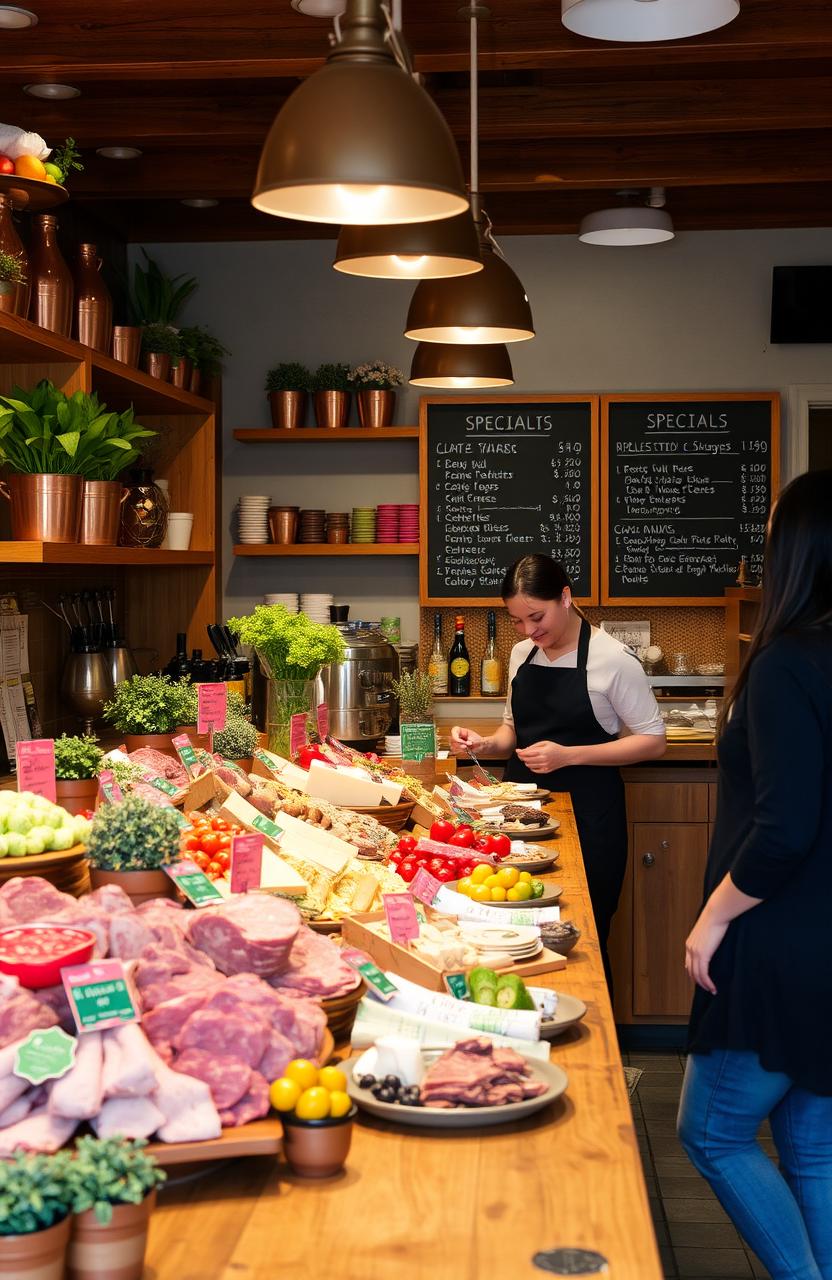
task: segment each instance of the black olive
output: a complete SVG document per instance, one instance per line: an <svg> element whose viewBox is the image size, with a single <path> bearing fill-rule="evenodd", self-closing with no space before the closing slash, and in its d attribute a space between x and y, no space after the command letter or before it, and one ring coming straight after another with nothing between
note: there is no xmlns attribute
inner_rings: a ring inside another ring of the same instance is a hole
<svg viewBox="0 0 832 1280"><path fill-rule="evenodd" d="M420 1090L418 1086L411 1086L402 1092L401 1097L402 1103L406 1105L419 1105L420 1099Z"/></svg>
<svg viewBox="0 0 832 1280"><path fill-rule="evenodd" d="M380 1083L376 1083L371 1090L373 1096L378 1100L382 1100L381 1095L387 1092L384 1085Z"/></svg>
<svg viewBox="0 0 832 1280"><path fill-rule="evenodd" d="M389 1074L384 1077L383 1083L386 1087L398 1090L401 1088L401 1081L399 1077L395 1075Z"/></svg>
<svg viewBox="0 0 832 1280"><path fill-rule="evenodd" d="M359 1085L362 1089L369 1089L376 1084L376 1078L370 1074L360 1076Z"/></svg>
<svg viewBox="0 0 832 1280"><path fill-rule="evenodd" d="M394 1103L398 1101L398 1094L391 1089L384 1086L382 1086L377 1093L374 1089L374 1095L378 1101L386 1103Z"/></svg>

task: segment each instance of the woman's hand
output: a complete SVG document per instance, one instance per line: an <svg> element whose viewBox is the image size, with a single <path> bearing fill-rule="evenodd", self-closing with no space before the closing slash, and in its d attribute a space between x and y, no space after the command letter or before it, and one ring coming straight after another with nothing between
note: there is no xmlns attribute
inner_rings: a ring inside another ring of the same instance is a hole
<svg viewBox="0 0 832 1280"><path fill-rule="evenodd" d="M523 749L518 749L516 753L519 759L534 773L549 773L571 764L571 749L567 747L551 741L544 740Z"/></svg>
<svg viewBox="0 0 832 1280"><path fill-rule="evenodd" d="M451 730L449 744L451 752L456 755L465 754L468 749L472 750L476 753L482 750L485 744L485 739L474 730L460 726L454 725Z"/></svg>
<svg viewBox="0 0 832 1280"><path fill-rule="evenodd" d="M686 941L685 948L686 952L685 967L690 978L711 995L715 995L717 990L709 974L710 963L725 935L729 922L717 919L706 906L693 928Z"/></svg>

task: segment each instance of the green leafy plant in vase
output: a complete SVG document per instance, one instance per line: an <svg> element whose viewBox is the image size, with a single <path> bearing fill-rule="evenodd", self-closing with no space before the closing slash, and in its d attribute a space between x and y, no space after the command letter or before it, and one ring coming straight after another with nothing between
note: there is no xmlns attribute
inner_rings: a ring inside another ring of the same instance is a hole
<svg viewBox="0 0 832 1280"><path fill-rule="evenodd" d="M74 815L94 808L98 785L98 774L103 766L103 752L94 737L88 735L80 736L70 736L63 734L54 743L56 786L56 798L58 803L70 813Z"/></svg>
<svg viewBox="0 0 832 1280"><path fill-rule="evenodd" d="M314 393L314 407L317 426L327 429L340 429L346 426L349 414L350 393L352 389L349 364L341 363L324 363L319 366L312 377L312 389Z"/></svg>
<svg viewBox="0 0 832 1280"><path fill-rule="evenodd" d="M0 1272L18 1280L62 1280L66 1247L69 1239L72 1204L72 1188L69 1177L71 1157L67 1151L51 1155L18 1152L0 1163Z"/></svg>
<svg viewBox="0 0 832 1280"><path fill-rule="evenodd" d="M25 259L22 255L0 250L0 298L14 295L16 286L26 284L27 280Z"/></svg>
<svg viewBox="0 0 832 1280"><path fill-rule="evenodd" d="M137 795L127 795L120 802L100 805L93 820L88 842L88 853L93 889L108 883L118 883L136 905L153 897L169 897L175 894L173 883L162 868L179 860L181 827L177 811L169 804L156 805Z"/></svg>
<svg viewBox="0 0 832 1280"><path fill-rule="evenodd" d="M302 364L295 362L278 364L268 371L265 386L266 393L269 400L273 426L277 429L296 429L303 426L305 416L307 396L311 383L311 372Z"/></svg>
<svg viewBox="0 0 832 1280"><path fill-rule="evenodd" d="M176 329L167 324L159 322L146 325L142 331L142 351L143 365L146 373L166 381L172 369L177 367L183 353L183 346L180 335Z"/></svg>
<svg viewBox="0 0 832 1280"><path fill-rule="evenodd" d="M70 1174L73 1216L67 1261L72 1275L90 1275L117 1274L125 1280L141 1280L150 1216L155 1206L156 1190L167 1177L147 1150L145 1139L128 1140L118 1137L102 1139L87 1135L77 1139Z"/></svg>

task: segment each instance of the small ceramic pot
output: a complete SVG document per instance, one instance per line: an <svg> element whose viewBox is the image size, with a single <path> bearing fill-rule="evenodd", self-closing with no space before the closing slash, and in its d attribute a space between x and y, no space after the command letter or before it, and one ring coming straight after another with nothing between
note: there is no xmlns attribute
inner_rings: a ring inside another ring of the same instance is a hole
<svg viewBox="0 0 832 1280"><path fill-rule="evenodd" d="M110 871L90 868L90 879L93 891L107 884L114 884L123 889L134 905L139 907L143 902L156 898L172 898L176 896L176 889L174 883L162 869L127 871Z"/></svg>
<svg viewBox="0 0 832 1280"><path fill-rule="evenodd" d="M122 1204L113 1206L111 1220L105 1226L98 1222L94 1208L73 1217L70 1241L67 1256L67 1280L141 1280L144 1273L144 1262L150 1217L156 1202L155 1188L138 1204Z"/></svg>
<svg viewBox="0 0 832 1280"><path fill-rule="evenodd" d="M282 1113L280 1118L283 1126L283 1153L292 1171L302 1177L317 1178L330 1177L341 1171L348 1154L351 1143L353 1124L357 1109L354 1105L345 1117L335 1119L329 1118L313 1121L300 1121L290 1113Z"/></svg>
<svg viewBox="0 0 832 1280"><path fill-rule="evenodd" d="M68 1216L50 1228L25 1234L0 1236L0 1276L7 1280L63 1280L65 1272L65 1255L70 1229L70 1220Z"/></svg>
<svg viewBox="0 0 832 1280"><path fill-rule="evenodd" d="M83 810L94 810L99 785L97 778L73 780L56 780L56 802L72 815L80 814Z"/></svg>

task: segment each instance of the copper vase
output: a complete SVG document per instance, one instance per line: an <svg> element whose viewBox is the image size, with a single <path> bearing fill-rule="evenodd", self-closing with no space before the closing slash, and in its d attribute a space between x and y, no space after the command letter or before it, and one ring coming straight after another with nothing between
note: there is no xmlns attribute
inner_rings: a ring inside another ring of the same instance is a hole
<svg viewBox="0 0 832 1280"><path fill-rule="evenodd" d="M96 245L82 242L78 247L78 255L75 274L75 302L76 334L78 342L109 354L112 340L112 298L100 273L102 261L97 255Z"/></svg>
<svg viewBox="0 0 832 1280"><path fill-rule="evenodd" d="M176 366L172 364L169 373L169 379L170 383L180 389L187 389L190 382L192 363L188 357L184 356L179 356Z"/></svg>
<svg viewBox="0 0 832 1280"><path fill-rule="evenodd" d="M78 541L82 478L76 475L10 473L0 485L0 493L11 501L11 538L16 541L39 541L55 543L73 543Z"/></svg>
<svg viewBox="0 0 832 1280"><path fill-rule="evenodd" d="M151 376L167 382L170 373L171 365L171 359L170 355L160 352L145 352L143 360L143 366L145 371Z"/></svg>
<svg viewBox="0 0 832 1280"><path fill-rule="evenodd" d="M138 367L141 351L141 328L137 326L115 325L113 329L112 352L114 359L126 364L131 367Z"/></svg>
<svg viewBox="0 0 832 1280"><path fill-rule="evenodd" d="M302 428L304 424L307 396L305 391L281 390L268 393L272 420L272 426L277 429L291 430Z"/></svg>
<svg viewBox="0 0 832 1280"><path fill-rule="evenodd" d="M28 309L30 290L30 274L27 254L14 226L12 215L12 203L5 194L0 194L0 249L19 258L25 279L25 283L12 284L8 289L0 293L0 312L26 317Z"/></svg>
<svg viewBox="0 0 832 1280"><path fill-rule="evenodd" d="M39 326L65 337L70 337L72 321L73 282L70 270L62 255L57 242L57 220L54 214L44 213L33 216L30 258L30 278L31 288L30 319Z"/></svg>
<svg viewBox="0 0 832 1280"><path fill-rule="evenodd" d="M268 521L272 543L282 545L294 544L296 540L299 515L298 507L270 507L268 513Z"/></svg>
<svg viewBox="0 0 832 1280"><path fill-rule="evenodd" d="M188 389L191 393L198 395L201 393L202 376L199 368L195 364L191 370L190 381Z"/></svg>
<svg viewBox="0 0 832 1280"><path fill-rule="evenodd" d="M81 501L81 519L79 541L81 545L116 546L118 537L122 502L127 492L121 482L116 480L104 481L84 480Z"/></svg>
<svg viewBox="0 0 832 1280"><path fill-rule="evenodd" d="M357 395L359 419L361 427L376 429L390 426L393 418L396 400L396 391L388 389L363 389L358 391Z"/></svg>
<svg viewBox="0 0 832 1280"><path fill-rule="evenodd" d="M350 397L348 392L340 391L327 390L315 392L314 397L314 408L317 427L328 429L341 429L346 427L349 414L349 405Z"/></svg>

